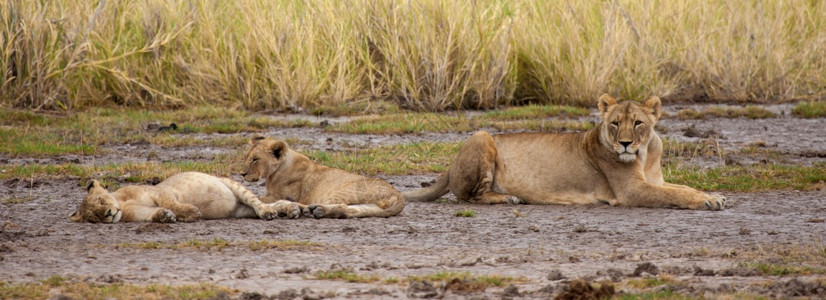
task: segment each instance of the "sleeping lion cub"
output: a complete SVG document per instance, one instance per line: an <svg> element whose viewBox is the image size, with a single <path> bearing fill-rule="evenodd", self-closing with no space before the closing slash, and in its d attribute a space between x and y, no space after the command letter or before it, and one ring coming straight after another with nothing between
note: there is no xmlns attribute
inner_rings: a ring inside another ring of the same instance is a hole
<svg viewBox="0 0 826 300"><path fill-rule="evenodd" d="M725 206L725 197L704 193L689 187L664 182L661 170L662 142L654 129L661 113L661 100L653 96L641 104L635 101L619 101L606 94L598 99L599 112L603 121L593 129L580 133L518 133L492 136L484 131L475 133L460 150L451 167L437 179L436 183L427 188L404 193L407 201L433 201L449 191L456 195L458 199L476 201L481 203L574 204L603 203L624 206L655 207L675 207L693 209L722 210Z"/></svg>
<svg viewBox="0 0 826 300"><path fill-rule="evenodd" d="M143 185L126 186L110 194L96 179L87 186L88 194L81 203L77 211L70 216L70 221L98 223L135 222L146 221L168 223L179 221L190 222L201 218L206 219L257 217L268 220L281 216L296 217L300 216L300 210L287 201L283 201L265 205L251 192L242 185L230 179L217 177L197 172L184 172L172 176L155 186Z"/></svg>

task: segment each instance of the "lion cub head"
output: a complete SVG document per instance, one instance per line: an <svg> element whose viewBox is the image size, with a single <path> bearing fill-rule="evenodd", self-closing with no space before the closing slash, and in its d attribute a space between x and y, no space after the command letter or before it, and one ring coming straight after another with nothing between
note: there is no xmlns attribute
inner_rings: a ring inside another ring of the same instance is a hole
<svg viewBox="0 0 826 300"><path fill-rule="evenodd" d="M599 113L602 119L600 131L600 143L618 156L621 162L629 163L635 161L640 154L644 154L650 141L655 134L654 128L661 114L661 102L658 97L652 96L641 104L635 101L623 101L618 103L616 99L604 93L598 100Z"/></svg>
<svg viewBox="0 0 826 300"><path fill-rule="evenodd" d="M250 147L245 156L244 163L241 174L247 182L256 182L262 178L266 178L280 169L286 167L291 162L290 159L292 155L289 147L285 141L257 136L250 139Z"/></svg>
<svg viewBox="0 0 826 300"><path fill-rule="evenodd" d="M107 223L116 223L121 219L122 213L118 203L109 193L105 188L103 188L97 180L93 180L87 187L88 194L81 203L77 211L70 215L70 220L76 222Z"/></svg>

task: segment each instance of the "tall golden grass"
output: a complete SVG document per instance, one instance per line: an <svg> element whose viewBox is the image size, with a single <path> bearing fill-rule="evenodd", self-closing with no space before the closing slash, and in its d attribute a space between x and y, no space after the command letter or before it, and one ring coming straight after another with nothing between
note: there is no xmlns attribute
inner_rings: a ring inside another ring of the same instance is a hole
<svg viewBox="0 0 826 300"><path fill-rule="evenodd" d="M156 106L171 107L207 103L259 109L295 109L351 101L393 100L411 109L436 111L453 108L485 108L524 103L591 105L599 94L607 92L629 99L655 94L667 100L680 99L763 102L826 98L826 1L812 0L767 1L661 0L625 1L583 1L481 0L470 1L408 0L298 1L294 0L142 0L136 1L0 0L0 105L38 109L70 109L104 105Z"/></svg>

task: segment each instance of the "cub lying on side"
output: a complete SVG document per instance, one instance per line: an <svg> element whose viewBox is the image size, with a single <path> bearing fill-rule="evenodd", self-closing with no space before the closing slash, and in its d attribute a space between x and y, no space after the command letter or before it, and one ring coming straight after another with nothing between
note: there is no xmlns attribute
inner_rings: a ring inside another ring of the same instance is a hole
<svg viewBox="0 0 826 300"><path fill-rule="evenodd" d="M260 199L266 203L284 199L296 201L303 213L319 218L389 217L399 214L405 206L405 199L394 187L384 180L365 177L314 163L307 157L290 149L286 142L269 138L255 137L250 141L251 147L246 154L242 174L247 182L255 182L262 178L266 180L266 195Z"/></svg>
<svg viewBox="0 0 826 300"><path fill-rule="evenodd" d="M137 185L127 186L110 193L95 179L87 186L88 194L80 205L77 211L70 216L70 220L77 222L106 223L146 221L168 223L179 221L190 222L200 218L210 219L254 217L270 220L278 216L298 216L301 212L287 201L282 201L271 204L264 204L251 192L242 185L230 179L217 177L197 172L184 172L172 176L155 186Z"/></svg>
<svg viewBox="0 0 826 300"><path fill-rule="evenodd" d="M661 113L661 100L653 96L641 104L635 101L619 101L606 94L598 99L599 112L603 121L595 128L583 133L521 133L492 136L484 131L475 133L461 149L452 166L438 178L436 183L427 188L404 193L407 201L432 201L451 190L460 200L469 200L484 203L573 204L606 203L613 205L649 207L674 207L694 209L721 210L725 205L725 197L703 193L687 186L665 183L661 172L662 142L654 130Z"/></svg>

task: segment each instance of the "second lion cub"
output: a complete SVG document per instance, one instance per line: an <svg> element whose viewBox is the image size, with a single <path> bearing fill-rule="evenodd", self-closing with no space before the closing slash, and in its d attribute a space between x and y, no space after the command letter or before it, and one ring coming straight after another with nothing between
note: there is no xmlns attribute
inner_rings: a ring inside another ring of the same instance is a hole
<svg viewBox="0 0 826 300"><path fill-rule="evenodd" d="M405 199L394 187L384 180L357 175L342 170L321 165L313 162L307 157L290 149L286 142L272 138L254 137L250 142L251 146L245 156L242 175L246 181L255 182L263 178L266 182L266 195L260 199L267 204L286 199L298 202L303 212L317 218L389 217L399 214L405 206Z"/></svg>

